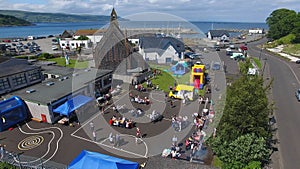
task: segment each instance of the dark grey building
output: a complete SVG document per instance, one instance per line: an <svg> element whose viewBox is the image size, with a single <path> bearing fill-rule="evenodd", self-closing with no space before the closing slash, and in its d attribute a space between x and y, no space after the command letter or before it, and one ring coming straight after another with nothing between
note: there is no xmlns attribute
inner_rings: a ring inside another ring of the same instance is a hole
<svg viewBox="0 0 300 169"><path fill-rule="evenodd" d="M33 65L28 62L28 61L23 59L5 58L0 58L0 65L1 69L0 74L0 95L3 95L12 91L39 83L43 80L43 78L40 66Z"/></svg>
<svg viewBox="0 0 300 169"><path fill-rule="evenodd" d="M54 123L61 118L60 114L54 113L53 110L63 104L70 99L78 95L82 95L94 98L96 93L103 94L107 93L111 89L112 75L112 70L85 69L81 70L75 70L57 66L43 66L43 73L48 75L49 77L41 83L26 87L11 93L8 97L12 95L17 96L23 99L26 103L30 111L33 118L39 119L45 122Z"/></svg>

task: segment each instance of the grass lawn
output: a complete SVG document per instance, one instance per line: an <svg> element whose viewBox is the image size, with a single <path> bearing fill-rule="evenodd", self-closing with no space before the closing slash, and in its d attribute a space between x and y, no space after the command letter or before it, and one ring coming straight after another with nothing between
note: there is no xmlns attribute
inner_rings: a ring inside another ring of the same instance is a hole
<svg viewBox="0 0 300 169"><path fill-rule="evenodd" d="M262 67L262 65L259 59L255 57L252 57L253 60L259 69L263 68Z"/></svg>
<svg viewBox="0 0 300 169"><path fill-rule="evenodd" d="M86 61L79 61L72 59L70 59L69 62L71 64L67 65L67 67L72 68L83 69L88 68L88 62ZM57 58L53 58L46 60L49 61L54 61L58 64L56 65L62 66L66 66L65 62L65 58L59 57Z"/></svg>
<svg viewBox="0 0 300 169"><path fill-rule="evenodd" d="M156 76L156 77L151 79L153 86L155 86L159 84L159 88L165 92L169 92L169 86L173 86L174 84L174 80L175 80L170 74L166 72L161 70L161 74ZM144 84L145 86L147 85L145 84Z"/></svg>
<svg viewBox="0 0 300 169"><path fill-rule="evenodd" d="M297 56L300 56L300 44L289 44L285 46L283 50L284 53L285 51L285 53Z"/></svg>

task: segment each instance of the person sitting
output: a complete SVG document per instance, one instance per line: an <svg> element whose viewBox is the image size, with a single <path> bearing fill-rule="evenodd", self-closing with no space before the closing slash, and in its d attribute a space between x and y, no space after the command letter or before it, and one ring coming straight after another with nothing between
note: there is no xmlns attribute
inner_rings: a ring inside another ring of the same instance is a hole
<svg viewBox="0 0 300 169"><path fill-rule="evenodd" d="M119 126L120 122L120 118L118 119L116 119L113 123L114 126Z"/></svg>
<svg viewBox="0 0 300 169"><path fill-rule="evenodd" d="M134 100L137 104L139 101L139 97L137 96L135 96Z"/></svg>
<svg viewBox="0 0 300 169"><path fill-rule="evenodd" d="M136 114L137 117L141 116L143 113L143 111L142 110L138 108Z"/></svg>
<svg viewBox="0 0 300 169"><path fill-rule="evenodd" d="M126 124L126 122L125 124L126 118L124 117L120 120L119 125L124 128Z"/></svg>
<svg viewBox="0 0 300 169"><path fill-rule="evenodd" d="M112 125L113 125L113 122L112 117L109 121L109 124Z"/></svg>
<svg viewBox="0 0 300 169"><path fill-rule="evenodd" d="M126 120L126 126L125 127L129 129L133 128L133 123L131 119L130 118L127 122Z"/></svg>
<svg viewBox="0 0 300 169"><path fill-rule="evenodd" d="M172 158L178 158L182 155L180 153L175 150L172 150L171 153Z"/></svg>

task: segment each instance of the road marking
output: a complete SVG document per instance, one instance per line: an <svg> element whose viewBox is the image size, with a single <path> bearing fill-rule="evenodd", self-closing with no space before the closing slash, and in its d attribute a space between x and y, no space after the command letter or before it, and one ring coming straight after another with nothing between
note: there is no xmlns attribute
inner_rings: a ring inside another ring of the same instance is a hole
<svg viewBox="0 0 300 169"><path fill-rule="evenodd" d="M20 126L18 125L19 130L24 134L29 134L31 135L36 134L34 135L38 134L51 133L53 136L50 140L47 147L47 152L41 157L35 160L34 160L27 162L22 162L15 158L14 156L14 160L18 163L24 164L28 164L36 162L40 162L49 152L51 147L50 146L55 137L55 133L52 131L46 129L57 129L59 130L61 135L60 136L56 143L56 148L54 152L48 159L44 160L42 160L44 161L36 166L39 166L49 161L54 157L58 150L59 146L60 145L58 145L63 136L63 133L61 129L57 127L52 127L36 129L32 128L26 122L26 126L31 130L36 131L40 131L42 132L32 133L26 132L22 130ZM46 131L41 131L43 130L48 130Z"/></svg>
<svg viewBox="0 0 300 169"><path fill-rule="evenodd" d="M35 136L31 136L26 138L19 142L18 147L19 150L29 150L35 148L39 146L43 143L44 139L45 138L40 135L33 135Z"/></svg>

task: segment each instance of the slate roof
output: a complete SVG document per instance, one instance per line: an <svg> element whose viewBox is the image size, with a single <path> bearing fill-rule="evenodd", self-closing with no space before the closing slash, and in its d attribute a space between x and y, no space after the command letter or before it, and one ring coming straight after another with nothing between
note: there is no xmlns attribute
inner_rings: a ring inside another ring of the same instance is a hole
<svg viewBox="0 0 300 169"><path fill-rule="evenodd" d="M177 52L180 53L185 51L185 47L183 42L173 37L142 37L140 40L140 44L141 48L143 48L145 52L156 52L161 53L166 50L169 46L170 45L172 45Z"/></svg>
<svg viewBox="0 0 300 169"><path fill-rule="evenodd" d="M1 71L0 72L0 77L8 76L11 75L27 71L33 70L39 68L40 68L40 66L36 66L29 63L27 60L23 59L19 59L11 58L12 59L5 60L2 62L0 64Z"/></svg>
<svg viewBox="0 0 300 169"><path fill-rule="evenodd" d="M89 82L93 82L96 79L111 73L111 70L107 70L87 69L90 71L82 70L76 70L74 74L77 76L73 76L73 73L69 74L70 75L65 75L66 79L62 80L56 79L48 79L40 83L18 90L14 92L10 93L10 95L15 95L21 97L22 99L37 103L44 105L46 105L50 103L72 94L72 92L76 91L88 85ZM30 89L35 89L36 91L32 93L27 93L26 91ZM46 84L50 82L54 82L54 84L50 86Z"/></svg>
<svg viewBox="0 0 300 169"><path fill-rule="evenodd" d="M72 30L66 30L62 33L61 37L62 39L67 38L72 38L75 32Z"/></svg>
<svg viewBox="0 0 300 169"><path fill-rule="evenodd" d="M225 36L230 37L230 35L228 31L224 30L209 30L210 33L212 37L220 37L224 35L227 35Z"/></svg>
<svg viewBox="0 0 300 169"><path fill-rule="evenodd" d="M116 69L120 63L123 63L123 68L121 71L118 67L120 73L124 74L125 71L126 73L126 67L124 63L124 61L126 61L128 66L127 69L133 69L139 67L143 69L149 68L140 60L144 58L143 57L143 56L137 53L133 53L133 49L128 41L126 37L119 27L118 23L116 18L115 18L116 14L114 10L113 9L112 15L113 13L115 16L111 16L112 18L109 26L105 33L98 44L97 45L95 49L94 57L96 68L103 69L117 70Z"/></svg>

